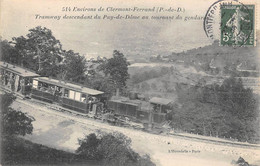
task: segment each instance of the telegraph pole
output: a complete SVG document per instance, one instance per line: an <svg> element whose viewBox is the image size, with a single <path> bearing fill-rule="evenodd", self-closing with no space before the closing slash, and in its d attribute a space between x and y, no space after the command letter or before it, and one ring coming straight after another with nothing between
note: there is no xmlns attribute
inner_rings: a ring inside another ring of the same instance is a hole
<svg viewBox="0 0 260 166"><path fill-rule="evenodd" d="M39 45L36 46L37 52L38 56L37 54L39 66L38 71L41 71L42 70L41 63L41 52L38 46Z"/></svg>

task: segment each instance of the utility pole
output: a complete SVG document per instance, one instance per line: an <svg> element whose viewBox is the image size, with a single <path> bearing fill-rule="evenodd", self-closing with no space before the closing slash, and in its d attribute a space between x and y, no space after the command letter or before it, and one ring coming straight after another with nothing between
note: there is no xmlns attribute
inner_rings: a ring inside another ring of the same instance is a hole
<svg viewBox="0 0 260 166"><path fill-rule="evenodd" d="M148 124L148 130L150 130L151 131L153 127L152 125L153 123L153 109L151 108L151 104L149 107L150 108L149 111Z"/></svg>
<svg viewBox="0 0 260 166"><path fill-rule="evenodd" d="M38 71L41 71L42 70L41 63L41 52L38 46L39 45L36 46L37 52L38 56L37 54L39 66Z"/></svg>

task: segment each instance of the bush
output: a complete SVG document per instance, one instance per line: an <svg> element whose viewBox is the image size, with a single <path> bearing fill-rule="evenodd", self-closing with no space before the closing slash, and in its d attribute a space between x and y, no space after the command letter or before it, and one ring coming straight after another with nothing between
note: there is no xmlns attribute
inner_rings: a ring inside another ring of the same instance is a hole
<svg viewBox="0 0 260 166"><path fill-rule="evenodd" d="M77 150L78 155L82 157L82 158L100 160L102 161L103 165L119 166L123 165L128 166L148 166L155 165L150 161L150 157L146 155L146 156L142 157L131 149L131 139L120 133L116 132L112 133L101 135L99 139L94 133L93 133L87 136L83 139L79 141L80 146Z"/></svg>
<svg viewBox="0 0 260 166"><path fill-rule="evenodd" d="M179 89L178 91L179 100L182 105L182 109L175 109L172 115L172 124L174 128L178 128L186 131L205 135L209 135L236 139L239 141L247 141L253 143L259 141L259 134L258 127L260 123L258 111L258 98L253 93L251 89L244 88L241 80L232 77L225 80L221 86L217 85L209 85L205 86L199 85L185 89Z"/></svg>
<svg viewBox="0 0 260 166"><path fill-rule="evenodd" d="M79 140L80 147L76 150L76 154L77 152L81 158L92 159L97 160L101 158L101 157L98 151L98 146L100 143L100 141L94 133L92 133L82 140Z"/></svg>
<svg viewBox="0 0 260 166"><path fill-rule="evenodd" d="M10 137L10 138L2 140L1 164L4 165L69 165L85 165L100 166L100 162L96 161L92 161L87 159L83 159L79 158L76 154L59 150L38 144L36 144L18 137Z"/></svg>
<svg viewBox="0 0 260 166"><path fill-rule="evenodd" d="M3 128L2 129L2 133L4 136L21 135L23 136L27 134L31 134L33 130L32 122L34 119L30 117L29 117L24 113L20 111L17 111L11 108L10 107L10 106L16 98L13 94L9 94L7 93L5 94L0 96L1 97L2 105L2 124Z"/></svg>

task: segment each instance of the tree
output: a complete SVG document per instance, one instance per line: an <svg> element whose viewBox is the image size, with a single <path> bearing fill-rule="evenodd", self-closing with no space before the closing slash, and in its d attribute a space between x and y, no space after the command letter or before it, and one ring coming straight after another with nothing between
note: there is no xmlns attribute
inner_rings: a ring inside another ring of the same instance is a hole
<svg viewBox="0 0 260 166"><path fill-rule="evenodd" d="M115 132L111 133L105 133L99 136L97 136L93 133L89 135L85 138L79 141L80 146L77 150L78 155L84 158L90 159L101 160L103 164L101 165L118 166L124 165L129 166L154 166L154 164L150 161L150 157L146 155L146 156L142 157L131 149L131 139L121 133Z"/></svg>
<svg viewBox="0 0 260 166"><path fill-rule="evenodd" d="M0 55L1 61L4 61L9 63L18 64L18 60L20 56L18 51L6 40L2 40L0 37L0 48L1 46L0 50L1 56Z"/></svg>
<svg viewBox="0 0 260 166"><path fill-rule="evenodd" d="M83 82L85 78L86 66L86 60L84 56L81 56L77 53L75 53L71 50L67 51L64 51L64 59L62 64L60 67L60 72L59 76L63 79L70 80L76 82Z"/></svg>
<svg viewBox="0 0 260 166"><path fill-rule="evenodd" d="M119 165L117 166L126 165L132 165L135 161L136 163L137 155L130 147L131 143L131 140L127 137L124 135L120 133L111 133L113 134L108 134L103 136L100 141L100 145L98 148L103 157L104 163L109 163L109 165Z"/></svg>
<svg viewBox="0 0 260 166"><path fill-rule="evenodd" d="M101 141L97 138L96 134L92 133L88 135L88 136L81 140L79 140L79 143L80 147L76 150L76 154L77 152L81 158L90 159L92 159L99 160L101 157L98 151L98 146L100 142Z"/></svg>
<svg viewBox="0 0 260 166"><path fill-rule="evenodd" d="M126 82L129 77L128 68L129 64L130 65L126 58L125 58L123 54L116 50L114 50L113 54L113 58L111 58L104 62L101 66L101 71L103 71L106 76L110 76L116 86L121 89L126 86Z"/></svg>
<svg viewBox="0 0 260 166"><path fill-rule="evenodd" d="M1 95L2 107L2 126L3 126L2 130L3 130L2 134L5 136L21 135L23 136L27 134L31 134L33 130L32 122L34 119L30 117L27 116L27 115L20 111L17 111L11 108L10 106L16 98L11 94L3 94L5 95Z"/></svg>
<svg viewBox="0 0 260 166"><path fill-rule="evenodd" d="M39 26L37 27L29 30L30 33L26 35L26 38L22 36L13 39L15 43L15 47L17 50L21 55L21 59L19 60L22 66L33 70L38 72L38 73L42 75L55 76L57 75L59 66L62 61L63 57L62 52L63 54L62 46L60 42L60 41L55 38L50 30L44 27Z"/></svg>
<svg viewBox="0 0 260 166"><path fill-rule="evenodd" d="M86 78L85 83L87 85L94 89L95 89L105 92L106 97L110 98L115 92L117 87L116 86L114 83L114 82L111 77L107 76L105 76L99 73L95 73L93 76L89 77Z"/></svg>
<svg viewBox="0 0 260 166"><path fill-rule="evenodd" d="M224 80L221 86L217 84L207 85L199 84L186 89L177 88L179 100L183 106L181 109L174 110L173 120L173 124L175 127L205 135L210 135L224 137L228 138L231 137L241 141L249 141L254 142L259 140L259 132L257 126L259 126L258 101L257 97L253 94L252 90L244 87L241 79L238 79L234 77L231 77Z"/></svg>
<svg viewBox="0 0 260 166"><path fill-rule="evenodd" d="M240 119L251 119L251 120L255 119L258 115L257 107L258 103L256 99L253 94L252 90L248 88L244 88L241 78L237 79L235 77L231 77L229 78L224 80L223 84L220 86L219 90L218 97L220 104L224 105L223 109L230 112L235 116L236 116Z"/></svg>
<svg viewBox="0 0 260 166"><path fill-rule="evenodd" d="M1 101L2 111L5 112L9 109L9 107L13 102L16 98L15 96L10 93L7 93L3 94L5 95L1 94Z"/></svg>

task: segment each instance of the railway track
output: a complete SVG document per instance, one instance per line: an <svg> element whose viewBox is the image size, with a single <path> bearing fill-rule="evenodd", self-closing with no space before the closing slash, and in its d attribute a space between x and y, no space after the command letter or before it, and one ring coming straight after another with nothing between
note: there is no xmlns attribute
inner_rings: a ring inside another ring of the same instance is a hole
<svg viewBox="0 0 260 166"><path fill-rule="evenodd" d="M198 142L211 143L209 144L223 145L227 146L247 148L260 149L260 145L258 144L253 144L238 142L221 139L216 140L214 137L199 136L194 134L195 135L189 134L190 135L185 135L177 133L173 133L169 132L165 133L165 132L160 134L156 134L150 131L144 130L142 131L157 135L161 135L169 137L176 137L184 139L193 140ZM54 104L51 104L36 100L32 99L26 100L20 98L19 100L18 98L18 102L23 103L29 102L33 104L39 105L45 107L54 111L60 112L64 114L72 116L78 118L91 120L96 121L102 123L104 123L103 119L98 117L94 118L94 117L87 114L83 114L64 108ZM136 128L133 126L122 126L114 125L120 127L129 128L137 130L142 130L140 128ZM107 123L110 124L112 123Z"/></svg>
<svg viewBox="0 0 260 166"><path fill-rule="evenodd" d="M158 134L157 132L157 134L152 131L146 130L139 127L137 127L129 125L120 125L107 122L109 123L107 124L112 124L116 126L138 130L142 130L149 133L158 135L162 135L170 137L176 137L184 139L192 140L200 142L208 143L227 146L247 148L260 149L260 145L258 144L254 144L239 142L221 139L217 139L214 137L210 137L192 134L184 135L186 134L179 133L165 132ZM26 104L30 103L45 107L54 111L60 112L64 114L78 118L92 120L97 122L104 123L104 119L101 118L103 117L96 117L92 115L87 114L83 114L66 108L64 108L56 104L54 104L48 103L33 99L22 98L22 96L17 96L17 100L15 101Z"/></svg>
<svg viewBox="0 0 260 166"><path fill-rule="evenodd" d="M204 138L193 136L189 136L185 135L177 134L170 133L169 135L170 135L183 138L191 139L196 140L200 142L211 143L213 143L217 145L223 145L227 146L226 145L234 147L239 147L248 148L259 149L260 151L260 145L256 144L252 144L246 143L235 142L223 140L215 140Z"/></svg>

